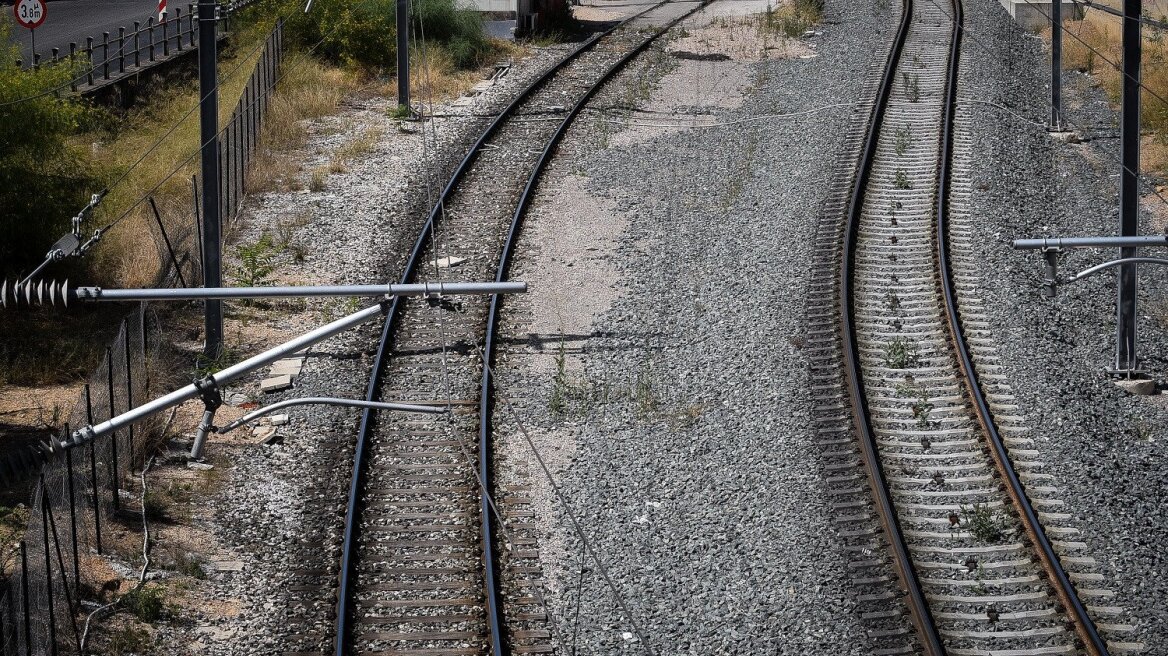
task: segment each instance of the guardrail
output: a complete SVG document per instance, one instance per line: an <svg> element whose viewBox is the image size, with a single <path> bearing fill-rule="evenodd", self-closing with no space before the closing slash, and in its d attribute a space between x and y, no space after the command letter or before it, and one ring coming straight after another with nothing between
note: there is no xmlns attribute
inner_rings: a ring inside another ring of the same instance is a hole
<svg viewBox="0 0 1168 656"><path fill-rule="evenodd" d="M34 51L32 67L72 60L89 63L70 82L71 91L88 93L131 75L138 74L157 65L188 53L197 51L199 29L195 4L188 3L185 8L175 7L172 15L159 22L152 17L143 24L136 20L131 28L119 27L117 33L103 32L100 37L90 36L83 43L71 42L66 53L59 48L52 48L48 58ZM220 5L219 38L226 36L231 14L248 5L255 0L241 0ZM17 60L18 66L23 66L28 62Z"/></svg>

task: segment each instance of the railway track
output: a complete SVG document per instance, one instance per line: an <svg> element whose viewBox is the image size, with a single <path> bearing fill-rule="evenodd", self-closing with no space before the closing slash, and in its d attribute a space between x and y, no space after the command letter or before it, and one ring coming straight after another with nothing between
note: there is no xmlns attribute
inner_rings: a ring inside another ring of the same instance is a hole
<svg viewBox="0 0 1168 656"><path fill-rule="evenodd" d="M874 100L868 125L854 129L847 142L859 155L837 162L837 192L823 207L815 248L816 269L836 272L818 284L808 305L816 424L838 529L874 654L1101 654L1139 650L1142 645L1122 641L1132 627L1106 620L1120 614L1070 520L1031 444L992 345L991 329L981 309L964 205L971 191L967 176L968 125L958 120L957 99L962 11L960 0L906 0L886 65L872 83Z"/></svg>
<svg viewBox="0 0 1168 656"><path fill-rule="evenodd" d="M378 652L406 655L532 654L553 652L551 625L544 605L533 519L524 487L493 480L491 458L492 382L482 360L491 358L499 301L497 297L433 303L394 302L388 312L367 393L369 399L390 398L449 407L449 416L438 419L367 413L361 419L347 509L338 597L335 654ZM568 126L590 97L661 34L706 3L662 1L588 41L528 87L492 122L464 159L436 201L406 265L402 280L419 281L505 279L513 245L533 190ZM532 120L558 113L563 120Z"/></svg>

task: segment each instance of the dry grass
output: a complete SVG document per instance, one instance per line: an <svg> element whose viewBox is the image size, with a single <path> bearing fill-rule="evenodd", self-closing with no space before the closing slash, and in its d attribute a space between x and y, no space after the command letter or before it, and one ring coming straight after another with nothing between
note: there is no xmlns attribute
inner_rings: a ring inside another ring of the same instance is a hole
<svg viewBox="0 0 1168 656"><path fill-rule="evenodd" d="M1122 19L1104 12L1087 10L1084 19L1065 21L1064 52L1064 67L1092 73L1114 102L1119 103L1123 78L1121 72L1105 59L1118 65L1122 59L1121 26ZM1145 26L1143 30L1143 56L1141 78L1147 89L1141 93L1141 121L1143 128L1153 133L1144 139L1141 150L1142 169L1168 172L1168 103L1161 99L1168 99L1168 33ZM1152 2L1145 7L1145 16L1161 18L1168 9L1167 4ZM1045 34L1049 39L1049 28Z"/></svg>
<svg viewBox="0 0 1168 656"><path fill-rule="evenodd" d="M112 189L99 210L99 223L109 221L129 212L117 227L107 234L102 246L94 251L96 271L106 285L150 286L155 284L166 255L150 205L144 202L135 206L145 193L157 187L153 194L169 236L177 251L197 252L191 176L198 171L199 124L197 111L190 111L198 101L197 84L192 79L183 83L154 90L149 100L132 110L110 130L84 135L95 157L111 164L119 176L131 166L174 126L174 132L133 169L125 180ZM239 35L235 46L226 52L220 63L219 115L221 124L228 121L258 57L265 30L258 27Z"/></svg>
<svg viewBox="0 0 1168 656"><path fill-rule="evenodd" d="M344 97L358 89L359 78L356 73L329 66L305 55L295 54L285 61L286 74L280 85L267 114L261 134L260 145L247 176L248 189L253 192L286 191L300 189L299 174L301 168L299 158L294 151L306 142L309 135L306 121L335 113Z"/></svg>

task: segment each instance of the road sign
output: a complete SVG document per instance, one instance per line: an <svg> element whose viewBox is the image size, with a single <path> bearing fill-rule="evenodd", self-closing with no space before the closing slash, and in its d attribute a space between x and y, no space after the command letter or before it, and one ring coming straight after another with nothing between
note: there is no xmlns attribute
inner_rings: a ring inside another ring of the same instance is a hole
<svg viewBox="0 0 1168 656"><path fill-rule="evenodd" d="M47 12L47 8L44 0L17 0L13 6L13 11L16 21L23 27L30 29L34 29L38 27L44 22Z"/></svg>

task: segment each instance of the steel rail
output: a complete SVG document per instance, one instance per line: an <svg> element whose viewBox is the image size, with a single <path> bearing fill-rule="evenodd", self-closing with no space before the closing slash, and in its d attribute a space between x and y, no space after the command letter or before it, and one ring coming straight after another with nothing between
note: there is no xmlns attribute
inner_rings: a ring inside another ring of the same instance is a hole
<svg viewBox="0 0 1168 656"><path fill-rule="evenodd" d="M570 110L547 143L529 177L517 203L496 270L496 283L506 282L513 253L535 190L558 145L582 109L595 94L630 62L680 22L706 6L714 0L702 0L695 7L672 20L617 61L590 87ZM492 293L487 318L480 389L479 422L479 476L486 490L491 490L494 393L493 366L495 338L502 296ZM493 538L491 503L485 492L481 501L481 522L484 529L484 560L486 577L493 581L498 577L498 560L491 545ZM493 600L498 616L502 618L502 599L496 596ZM510 651L494 651L500 656ZM643 643L647 636L637 636ZM497 585L493 591L498 596Z"/></svg>
<svg viewBox="0 0 1168 656"><path fill-rule="evenodd" d="M1092 656L1104 656L1108 654L1107 646L1077 593L1041 523L1009 456L980 383L965 336L957 305L957 295L948 245L949 209L952 170L954 123L957 100L958 67L963 26L963 10L961 0L953 0L954 9L949 66L947 73L935 205L935 239L948 328L970 398L997 469L1007 484L1007 490L1026 532L1037 550L1041 564L1053 586L1060 602L1066 610L1079 638Z"/></svg>
<svg viewBox="0 0 1168 656"><path fill-rule="evenodd" d="M854 259L866 189L871 176L889 96L896 81L896 72L912 20L913 0L902 0L902 16L894 42L887 59L873 109L850 203L845 228L841 274L840 311L842 327L845 371L852 409L854 424L880 522L890 546L894 566L906 595L906 602L921 646L929 656L941 656L946 653L914 568L892 503L890 489L881 464L864 387L852 300L853 295Z"/></svg>
<svg viewBox="0 0 1168 656"><path fill-rule="evenodd" d="M621 21L590 38L542 74L518 94L492 121L468 151L441 192L419 233L401 276L401 283L406 284L414 278L436 222L444 210L445 203L474 163L485 144L520 105L570 63L594 47L604 38L633 20L670 2L663 0ZM364 481L366 447L373 430L377 410L370 408L362 412L356 441L351 479L346 510L339 577L335 645L335 656L348 656L350 647L349 604L354 575L355 559L353 553L358 531L358 517ZM389 355L392 338L403 308L402 299L396 296L389 305L364 400L371 402L379 402L383 371ZM497 607L498 592L488 589L486 593L492 648L494 656L503 656L510 652L504 649L504 637L499 625L500 614ZM484 540L485 549L491 549L491 540Z"/></svg>

